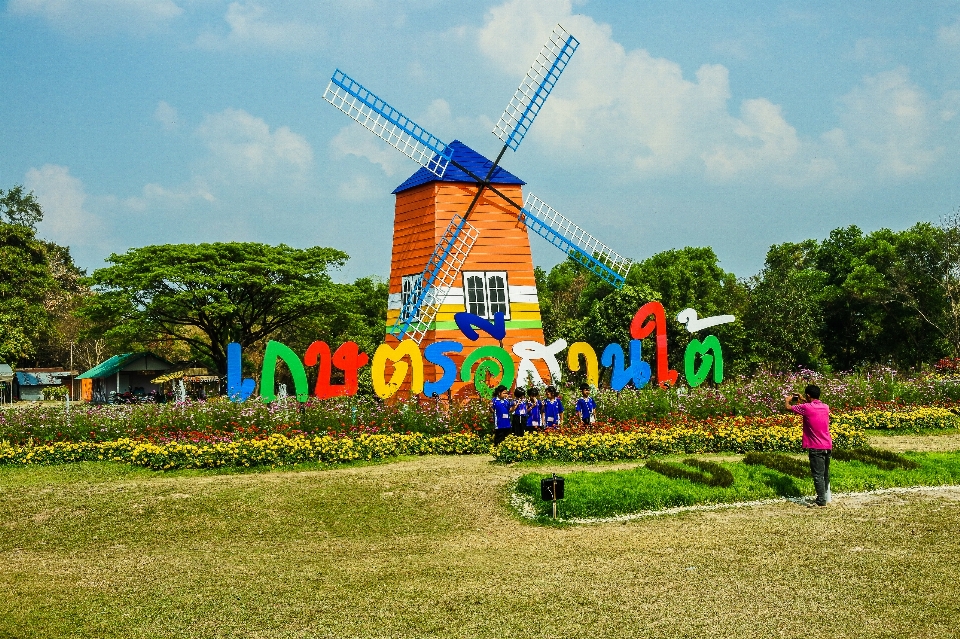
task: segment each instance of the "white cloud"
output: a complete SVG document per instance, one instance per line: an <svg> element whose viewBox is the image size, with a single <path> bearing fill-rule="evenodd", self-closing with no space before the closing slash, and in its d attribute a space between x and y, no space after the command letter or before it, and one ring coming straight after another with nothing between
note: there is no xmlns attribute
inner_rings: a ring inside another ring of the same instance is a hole
<svg viewBox="0 0 960 639"><path fill-rule="evenodd" d="M741 119L732 121L735 138L732 143L722 143L704 153L703 157L708 176L722 180L730 179L742 171L762 169L768 166L787 162L798 156L801 145L795 129L783 119L781 108L765 99L746 100L741 107Z"/></svg>
<svg viewBox="0 0 960 639"><path fill-rule="evenodd" d="M645 49L628 50L612 39L610 27L585 16L572 14L570 3L562 0L533 4L512 0L491 11L479 37L480 48L512 74L522 74L539 49L535 43L543 42L558 21L582 43L531 132L532 138L559 151L612 166L631 167L639 175L674 173L695 168L715 179L731 179L747 171L771 169L771 165L791 161L801 149L796 131L785 121L779 107L762 98L743 102L739 119L729 113L728 102L731 96L727 69L721 65L702 65L691 79L685 78L679 63L651 56Z"/></svg>
<svg viewBox="0 0 960 639"><path fill-rule="evenodd" d="M264 120L239 109L227 109L221 112L207 116L194 132L210 151L204 169L219 180L234 184L296 181L302 179L312 166L313 158L312 148L304 138L284 126L272 130Z"/></svg>
<svg viewBox="0 0 960 639"><path fill-rule="evenodd" d="M610 27L573 12L569 0L546 0L537 3L510 0L490 10L476 37L481 51L511 75L521 78L557 22L582 43L528 135L530 142L573 163L641 177L696 172L711 181L771 182L798 188L815 182L845 189L867 177L878 179L919 175L942 154L935 134L937 122L949 122L956 112L956 101L948 94L936 104L910 81L904 68L867 78L839 102L842 128L815 137L801 135L785 117L781 106L758 96L732 106L728 68L705 63L689 78L677 62L653 56L644 49L627 50L613 38ZM866 41L858 44L860 54L874 56Z"/></svg>
<svg viewBox="0 0 960 639"><path fill-rule="evenodd" d="M106 30L147 31L167 23L183 14L183 9L172 0L10 0L7 6L8 13L23 16L35 16L45 19L58 28L68 31L101 31Z"/></svg>
<svg viewBox="0 0 960 639"><path fill-rule="evenodd" d="M394 176L411 168L411 161L366 130L355 124L349 124L340 130L330 142L330 148L335 158L343 158L349 156L364 158L381 167L385 174L389 176Z"/></svg>
<svg viewBox="0 0 960 639"><path fill-rule="evenodd" d="M48 164L38 169L32 167L25 176L25 188L34 192L44 211L44 217L39 226L42 236L63 245L73 245L79 243L96 243L97 238L102 236L102 224L86 207L88 197L80 179L71 175L67 167Z"/></svg>
<svg viewBox="0 0 960 639"><path fill-rule="evenodd" d="M234 46L247 46L277 50L293 51L315 49L325 40L322 28L318 25L302 21L276 21L270 19L266 9L255 3L245 3L233 2L228 7L224 19L229 27L229 31L225 36L212 33L202 34L197 41L198 46L206 48L222 48Z"/></svg>
<svg viewBox="0 0 960 639"><path fill-rule="evenodd" d="M172 206L181 208L193 200L202 200L208 203L216 202L217 198L212 194L205 180L201 177L194 177L190 183L173 188L168 188L156 183L147 183L142 190L142 195L125 199L124 203L129 209L140 212L146 211L152 207L168 208Z"/></svg>
<svg viewBox="0 0 960 639"><path fill-rule="evenodd" d="M177 110L165 101L160 101L157 106L154 112L154 119L162 125L165 130L169 131L176 130L179 125L179 119Z"/></svg>
<svg viewBox="0 0 960 639"><path fill-rule="evenodd" d="M937 35L937 39L940 44L949 48L960 48L960 17L951 25L943 26L938 29Z"/></svg>
<svg viewBox="0 0 960 639"><path fill-rule="evenodd" d="M354 202L361 202L375 199L381 195L377 188L367 176L362 175L358 175L340 184L337 188L337 192L339 197L344 200Z"/></svg>
<svg viewBox="0 0 960 639"><path fill-rule="evenodd" d="M922 90L910 80L908 70L901 68L865 77L862 83L841 99L844 128L854 148L861 151L863 159L875 161L878 176L901 178L922 173L940 157L945 149L936 142L936 128L943 117Z"/></svg>

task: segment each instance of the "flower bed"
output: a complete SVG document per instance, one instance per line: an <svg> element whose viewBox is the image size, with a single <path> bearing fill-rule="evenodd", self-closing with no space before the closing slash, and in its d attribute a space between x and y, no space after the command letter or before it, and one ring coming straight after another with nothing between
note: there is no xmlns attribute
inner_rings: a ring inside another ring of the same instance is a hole
<svg viewBox="0 0 960 639"><path fill-rule="evenodd" d="M267 405L254 399L241 403L223 401L107 406L73 405L68 413L62 406L22 406L0 409L0 440L16 444L60 442L100 442L128 438L153 442L210 443L263 438L276 433L292 437L330 434L349 435L417 432L432 435L490 430L489 402L477 399L448 406L443 402L424 398L387 404L374 397L356 396L321 400L313 398L300 409L292 399ZM808 371L783 376L763 371L749 378L730 378L718 387L660 389L652 384L640 390L597 391L598 419L609 432L644 430L650 422L666 422L681 426L695 421L728 418L732 416L773 417L782 413L783 395L801 391L809 381L821 386L824 401L832 407L834 414L863 408L891 410L898 414L917 406L954 406L960 399L960 378L928 374L906 376L889 369L877 369L861 373L825 376ZM569 417L579 392L574 383L562 386ZM564 431L578 435L574 418ZM890 428L913 428L902 419Z"/></svg>
<svg viewBox="0 0 960 639"><path fill-rule="evenodd" d="M291 437L275 434L263 439L201 444L172 442L161 444L123 439L107 442L58 442L36 446L15 446L0 443L0 464L19 465L43 465L95 461L114 461L160 470L289 465L310 462L340 463L363 460L374 460L400 456L436 454L451 455L489 453L492 438L468 433L431 436L415 433L410 434L362 435L354 437L321 436L311 437Z"/></svg>
<svg viewBox="0 0 960 639"><path fill-rule="evenodd" d="M916 408L893 410L865 411L854 411L840 415L833 421L863 429L885 430L898 429L917 431L928 429L941 429L960 428L960 416L948 409L936 407L922 407Z"/></svg>
<svg viewBox="0 0 960 639"><path fill-rule="evenodd" d="M791 415L781 415L769 418L750 418L736 417L714 420L708 423L653 427L646 430L590 433L570 436L550 433L529 435L521 438L508 438L494 450L494 456L498 461L506 463L535 460L586 461L607 461L650 457L655 455L761 451L801 452L802 427L800 417ZM867 444L862 428L842 423L830 426L836 448L859 448Z"/></svg>
<svg viewBox="0 0 960 639"><path fill-rule="evenodd" d="M374 398L362 397L340 397L324 400L312 399L301 408L293 399L267 405L258 401L239 403L219 401L131 405L74 405L68 414L62 406L37 405L0 410L0 440L16 444L63 442L102 442L127 438L152 442L211 443L264 438L276 433L291 437L321 435L352 435L414 432L435 435L463 432L479 432L488 422L489 403L479 400L446 406L430 400L421 399L387 405Z"/></svg>
<svg viewBox="0 0 960 639"><path fill-rule="evenodd" d="M332 434L307 434L293 427L279 433L249 426L214 435L194 430L190 439L159 430L154 436L122 437L108 441L0 442L0 464L20 465L65 463L81 461L117 461L159 469L296 464L309 461L334 463L421 454L485 454L491 452L491 437L476 430L437 434L411 433L369 433L360 428ZM656 455L724 452L743 453L754 451L801 452L801 417L783 413L769 417L732 417L698 420L676 418L650 423L635 420L602 423L588 428L575 420L553 432L509 438L492 451L496 461L507 463L531 460L594 461L644 458ZM836 449L862 448L866 446L865 429L907 429L958 428L960 417L944 408L917 408L899 410L858 411L835 416L830 427Z"/></svg>

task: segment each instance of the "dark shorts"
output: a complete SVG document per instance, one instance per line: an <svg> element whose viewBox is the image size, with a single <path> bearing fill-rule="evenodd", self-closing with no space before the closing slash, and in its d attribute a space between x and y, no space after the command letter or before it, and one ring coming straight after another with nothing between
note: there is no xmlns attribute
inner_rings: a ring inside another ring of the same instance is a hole
<svg viewBox="0 0 960 639"><path fill-rule="evenodd" d="M514 435L521 436L524 434L526 428L527 420L527 415L521 415L513 414L511 420L512 430Z"/></svg>

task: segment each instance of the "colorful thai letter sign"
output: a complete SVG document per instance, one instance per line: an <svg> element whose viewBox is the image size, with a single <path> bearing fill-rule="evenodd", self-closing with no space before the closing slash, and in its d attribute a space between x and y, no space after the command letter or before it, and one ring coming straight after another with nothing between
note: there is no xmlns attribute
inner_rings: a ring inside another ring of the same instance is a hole
<svg viewBox="0 0 960 639"><path fill-rule="evenodd" d="M660 302L652 301L641 306L631 321L628 355L618 343L606 345L599 360L593 347L584 341L569 345L561 339L547 345L531 341L517 342L512 349L512 354L500 346L482 345L467 352L459 369L450 355L463 353L469 345L456 341L430 343L422 350L413 340L405 340L396 345L380 344L371 359L353 342L344 342L332 354L329 344L317 340L308 347L302 360L290 348L276 341L268 342L264 354L260 385L260 398L266 402L275 401L274 385L276 365L281 361L287 366L293 379L297 401L306 402L309 395L306 367L318 366L313 395L320 399L357 394L360 369L370 364L374 393L385 399L395 395L405 384L411 393L434 397L449 391L457 380L471 382L482 397L492 396L491 380L506 386L546 383L533 361L542 359L550 375L550 383L557 384L563 379L559 356L565 349L567 369L576 373L585 365L587 382L595 388L600 382L600 366L610 369L610 386L616 392L626 387L643 388L653 378L663 388L676 385L679 373L668 364L668 328L664 309ZM687 345L684 360L684 376L689 387L699 386L711 376L714 384L723 380L723 356L719 338L709 334L702 341L694 337ZM256 390L256 380L242 377L240 344L232 343L227 346L227 394L231 401L243 402ZM490 321L470 313L457 313L454 320L468 342L478 341L481 330L502 344L507 328L501 312ZM685 309L676 318L691 333L733 321L734 316L724 315L698 319L695 309ZM655 336L654 351L657 372L642 358L643 340ZM437 380L425 379L425 363L436 365L442 372ZM343 371L344 384L331 383L333 367ZM388 366L392 369L389 380L386 375Z"/></svg>

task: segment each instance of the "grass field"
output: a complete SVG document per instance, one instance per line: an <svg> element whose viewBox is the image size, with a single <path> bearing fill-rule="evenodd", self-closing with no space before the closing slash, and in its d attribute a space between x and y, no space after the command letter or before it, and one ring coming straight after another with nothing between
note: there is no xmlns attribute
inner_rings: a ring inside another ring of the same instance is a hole
<svg viewBox="0 0 960 639"><path fill-rule="evenodd" d="M748 508L654 517L623 524L536 526L518 518L506 505L511 484L524 473L622 468L636 464L499 466L481 456L416 458L375 465L319 470L225 474L192 471L166 474L108 464L0 469L0 637L686 637L808 637L812 632L834 637L957 637L960 606L960 491L837 498L830 507L813 511L788 502ZM952 449L954 437L921 438L874 438L875 447L892 441L900 449Z"/></svg>
<svg viewBox="0 0 960 639"><path fill-rule="evenodd" d="M765 467L741 463L737 457L709 456L731 472L734 478L734 484L728 488L710 486L685 479L672 479L646 468L641 463L630 469L600 471L592 470L564 474L567 498L560 502L559 514L560 518L609 518L624 514L704 504L721 504L813 495L815 491L807 466L805 478L795 478ZM852 461L831 460L831 489L837 493L866 491L897 487L960 485L960 453L950 452L907 453L906 458L919 464L919 469L882 470L873 465ZM517 491L527 497L539 516L550 516L552 503L540 501L540 481L549 475L533 472L519 478ZM687 455L663 457L662 460L680 464ZM792 455L803 468L808 463L803 455Z"/></svg>

